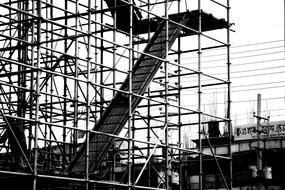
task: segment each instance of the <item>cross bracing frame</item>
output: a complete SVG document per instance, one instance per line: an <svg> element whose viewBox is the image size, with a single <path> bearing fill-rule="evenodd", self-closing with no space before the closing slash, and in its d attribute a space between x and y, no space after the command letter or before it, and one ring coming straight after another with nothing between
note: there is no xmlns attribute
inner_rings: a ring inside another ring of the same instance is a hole
<svg viewBox="0 0 285 190"><path fill-rule="evenodd" d="M186 1L160 1L142 0L134 1L116 0L112 1L70 0L59 1L51 0L5 0L0 3L1 16L0 23L0 56L1 66L0 70L1 132L2 136L15 128L24 130L26 141L26 148L17 143L21 156L16 157L12 139L20 137L15 135L1 141L1 173L11 179L2 182L13 186L12 180L15 176L21 180L21 185L36 189L84 188L89 189L170 189L185 188L183 176L183 161L189 156L197 155L200 162L199 179L199 189L203 189L203 158L207 156L217 159L228 160L228 168L222 170L225 176L224 187L231 188L231 155L230 144L231 140L230 109L229 1L211 1L201 4L200 0ZM203 152L202 140L205 135L204 126L212 119L228 127L227 141L229 148L227 155L216 155ZM221 77L203 70L203 54L207 55L213 48L224 52L226 60L221 64L228 75ZM210 99L202 93L208 89L225 88L224 100L226 109L219 113L203 107L203 100ZM225 13L216 17L202 10L204 5L209 13L217 7ZM189 147L190 137L200 139L196 147ZM15 159L23 159L23 167L15 166ZM174 183L172 176L177 173L181 178ZM195 60L193 65L188 63L190 56ZM106 126L101 120L108 117ZM125 118L119 122L122 112ZM79 169L73 169L77 164ZM154 39L161 38L159 42Z"/></svg>

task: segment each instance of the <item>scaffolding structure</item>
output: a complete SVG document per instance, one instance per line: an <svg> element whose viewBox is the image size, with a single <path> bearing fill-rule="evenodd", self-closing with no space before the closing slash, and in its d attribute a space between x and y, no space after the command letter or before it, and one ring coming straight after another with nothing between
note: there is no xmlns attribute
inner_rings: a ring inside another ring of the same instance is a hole
<svg viewBox="0 0 285 190"><path fill-rule="evenodd" d="M232 189L231 145L232 137L230 105L230 7L229 0L187 0L139 0L135 1L121 0L66 0L62 1L50 0L3 0L0 4L0 114L0 183L10 189L21 187L25 189L162 189L205 189L203 172L208 169L202 166L204 159L213 159L220 173L225 189ZM212 151L206 153L203 149L205 138L211 148L211 137L207 132L206 126L213 121L224 127L226 132L219 136L228 146L227 154L219 155ZM199 165L197 187L187 185L189 176L184 170L190 158L197 158ZM203 106L212 98L211 93L217 89L225 89L225 93L215 98L223 99L225 103L223 111L213 111ZM209 64L202 61L214 49L220 51L224 57L219 67L212 70L203 69ZM220 167L219 160L225 160L227 165ZM216 75L217 71L224 71L224 76ZM191 145L196 138L196 146Z"/></svg>

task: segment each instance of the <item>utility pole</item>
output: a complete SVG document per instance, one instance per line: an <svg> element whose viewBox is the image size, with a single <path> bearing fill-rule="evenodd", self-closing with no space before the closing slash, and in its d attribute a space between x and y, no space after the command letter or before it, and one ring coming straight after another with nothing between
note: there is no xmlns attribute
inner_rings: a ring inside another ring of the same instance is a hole
<svg viewBox="0 0 285 190"><path fill-rule="evenodd" d="M261 119L266 120L268 120L268 118L261 117L261 94L257 94L257 111L256 115L253 116L256 117L257 121L256 131L257 137L257 147L256 151L257 165L257 190L265 190L265 188L263 184L263 167L262 163L263 159L262 156L263 156L262 152L262 148L261 135L262 131L261 126Z"/></svg>
<svg viewBox="0 0 285 190"><path fill-rule="evenodd" d="M257 94L257 116L256 114L257 122L256 130L257 132L257 169L258 173L257 186L257 190L262 190L264 189L262 181L261 173L262 169L262 156L261 143L260 138L261 140L261 128L260 124L261 116L261 94Z"/></svg>

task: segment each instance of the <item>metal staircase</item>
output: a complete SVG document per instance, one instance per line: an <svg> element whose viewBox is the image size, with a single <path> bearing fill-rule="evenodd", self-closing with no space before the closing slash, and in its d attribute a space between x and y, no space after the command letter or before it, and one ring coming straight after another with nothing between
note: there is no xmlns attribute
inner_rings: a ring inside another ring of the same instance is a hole
<svg viewBox="0 0 285 190"><path fill-rule="evenodd" d="M160 23L156 31L145 48L143 53L137 61L132 70L132 93L140 95L143 95L154 77L167 53L165 48L166 42L166 24L165 21ZM118 92L104 112L93 130L96 131L113 135L118 135L128 120L129 110L129 101L128 94L124 93ZM89 172L94 172L99 168L108 151L114 142L115 137L91 133L89 143ZM86 141L82 146L79 151L70 164L67 170L70 173L82 173L86 171L86 154ZM179 35L183 28L180 26L186 24L189 19L189 12L180 15L179 21L180 19L179 25L169 22L168 27L168 44L169 48L172 46L175 40ZM131 107L133 112L142 100L142 97L132 96L132 103ZM129 91L129 75L119 90Z"/></svg>

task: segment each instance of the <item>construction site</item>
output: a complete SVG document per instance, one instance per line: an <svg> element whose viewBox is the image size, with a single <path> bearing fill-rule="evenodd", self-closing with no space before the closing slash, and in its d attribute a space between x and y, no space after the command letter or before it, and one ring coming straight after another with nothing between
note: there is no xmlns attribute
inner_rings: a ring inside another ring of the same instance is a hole
<svg viewBox="0 0 285 190"><path fill-rule="evenodd" d="M83 189L87 190L156 189L180 190L185 189L233 189L232 147L233 137L231 117L230 35L231 31L230 10L230 0L142 0L1 0L0 7L0 150L0 189L63 190ZM222 77L214 72L204 69L203 59L209 55L213 49L219 50L225 59L219 63L219 70L225 73ZM217 110L201 105L213 98L212 93L217 89L221 89L225 92L216 96L225 103ZM210 176L205 174L215 172L215 187L209 186ZM222 144L223 151L217 151L212 145Z"/></svg>

